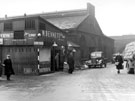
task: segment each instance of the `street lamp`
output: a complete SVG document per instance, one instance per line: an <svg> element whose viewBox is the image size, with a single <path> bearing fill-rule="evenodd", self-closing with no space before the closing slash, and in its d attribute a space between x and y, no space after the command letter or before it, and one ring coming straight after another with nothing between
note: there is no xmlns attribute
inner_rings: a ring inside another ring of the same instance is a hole
<svg viewBox="0 0 135 101"><path fill-rule="evenodd" d="M55 41L52 46L55 47L59 46L57 45Z"/></svg>
<svg viewBox="0 0 135 101"><path fill-rule="evenodd" d="M75 54L76 50L75 49L72 50Z"/></svg>
<svg viewBox="0 0 135 101"><path fill-rule="evenodd" d="M37 36L40 37L41 35L41 33L38 33Z"/></svg>

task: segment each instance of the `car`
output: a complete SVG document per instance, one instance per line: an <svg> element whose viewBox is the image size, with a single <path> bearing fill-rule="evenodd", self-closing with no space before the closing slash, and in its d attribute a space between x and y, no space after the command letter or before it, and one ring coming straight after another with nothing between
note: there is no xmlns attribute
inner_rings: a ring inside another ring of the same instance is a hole
<svg viewBox="0 0 135 101"><path fill-rule="evenodd" d="M94 51L96 52L92 52L91 55L90 59L87 61L86 60L86 64L90 67L88 68L94 67L98 67L103 68L101 67L106 67L106 60L103 56L103 52L101 51Z"/></svg>

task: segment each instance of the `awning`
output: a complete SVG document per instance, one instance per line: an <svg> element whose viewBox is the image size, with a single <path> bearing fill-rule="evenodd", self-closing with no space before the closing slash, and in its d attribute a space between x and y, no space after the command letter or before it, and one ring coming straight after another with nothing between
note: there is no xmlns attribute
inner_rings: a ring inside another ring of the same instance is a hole
<svg viewBox="0 0 135 101"><path fill-rule="evenodd" d="M70 41L67 41L68 46L76 47L80 47L80 46Z"/></svg>

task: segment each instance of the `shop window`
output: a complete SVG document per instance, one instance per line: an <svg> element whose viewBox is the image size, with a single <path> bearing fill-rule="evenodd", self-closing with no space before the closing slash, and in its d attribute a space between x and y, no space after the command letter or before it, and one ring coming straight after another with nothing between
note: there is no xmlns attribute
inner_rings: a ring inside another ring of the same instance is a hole
<svg viewBox="0 0 135 101"><path fill-rule="evenodd" d="M4 31L11 31L12 29L12 22L5 22L4 25Z"/></svg>
<svg viewBox="0 0 135 101"><path fill-rule="evenodd" d="M24 31L14 31L14 39L24 39Z"/></svg>
<svg viewBox="0 0 135 101"><path fill-rule="evenodd" d="M35 29L35 20L31 19L25 19L25 29L28 30Z"/></svg>
<svg viewBox="0 0 135 101"><path fill-rule="evenodd" d="M39 25L39 29L41 30L45 30L46 28L45 24L40 22Z"/></svg>

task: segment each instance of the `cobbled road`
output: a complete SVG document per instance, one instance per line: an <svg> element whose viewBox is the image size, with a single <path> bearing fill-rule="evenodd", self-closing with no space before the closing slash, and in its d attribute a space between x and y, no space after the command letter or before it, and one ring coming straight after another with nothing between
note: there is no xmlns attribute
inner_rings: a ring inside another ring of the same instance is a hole
<svg viewBox="0 0 135 101"><path fill-rule="evenodd" d="M76 70L73 74L69 74L65 71L63 72L59 72L51 74L48 74L40 76L14 76L12 81L6 81L4 75L3 77L0 81L0 101L135 101L135 74L127 74L127 70L126 69L122 70L120 74L117 74L116 68L115 68L114 64L110 64L105 68L88 69L82 70Z"/></svg>

